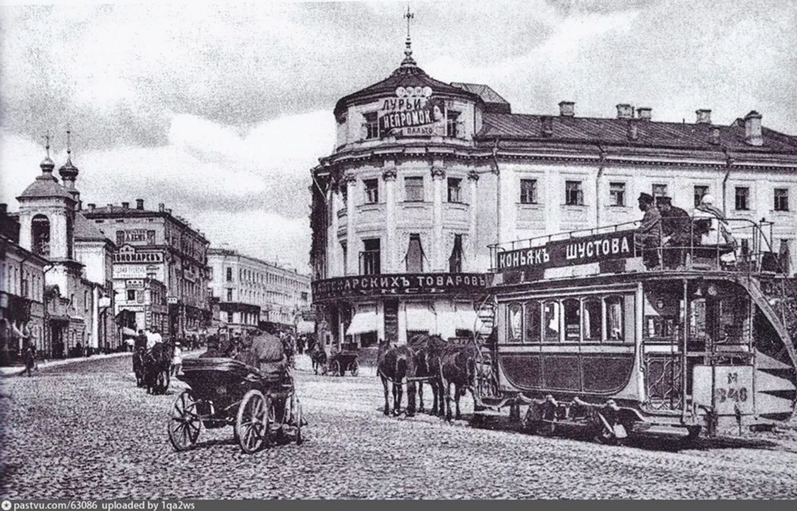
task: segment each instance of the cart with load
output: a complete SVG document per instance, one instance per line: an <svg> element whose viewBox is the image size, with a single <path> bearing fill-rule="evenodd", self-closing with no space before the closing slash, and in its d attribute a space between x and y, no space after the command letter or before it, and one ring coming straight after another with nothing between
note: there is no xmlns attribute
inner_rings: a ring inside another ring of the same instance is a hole
<svg viewBox="0 0 797 511"><path fill-rule="evenodd" d="M182 374L177 377L190 387L179 394L173 405L169 419L168 436L175 450L184 451L195 445L202 429L216 429L232 425L235 439L244 453L250 454L273 444L277 440L291 434L298 445L303 442L302 431L303 421L301 405L295 391L293 378L285 369L272 373L265 373L240 361L227 358L199 358L183 360Z"/></svg>

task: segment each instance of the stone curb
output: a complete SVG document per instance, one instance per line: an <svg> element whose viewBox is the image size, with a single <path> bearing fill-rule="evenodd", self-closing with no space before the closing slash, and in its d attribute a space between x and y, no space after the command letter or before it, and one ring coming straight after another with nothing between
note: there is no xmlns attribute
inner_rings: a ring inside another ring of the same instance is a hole
<svg viewBox="0 0 797 511"><path fill-rule="evenodd" d="M118 358L126 356L132 356L132 352L121 352L117 353L92 355L91 357L80 357L47 361L38 363L34 372L38 370L72 364L82 362L94 361L112 358ZM4 376L7 377L21 375L24 371L24 366L11 366L7 367L0 367L0 376Z"/></svg>

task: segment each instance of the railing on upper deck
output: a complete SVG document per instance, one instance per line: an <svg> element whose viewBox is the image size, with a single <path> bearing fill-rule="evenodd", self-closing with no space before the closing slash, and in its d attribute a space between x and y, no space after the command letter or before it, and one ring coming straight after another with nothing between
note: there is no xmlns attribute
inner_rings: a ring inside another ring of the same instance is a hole
<svg viewBox="0 0 797 511"><path fill-rule="evenodd" d="M715 218L690 217L689 234L683 233L677 241L669 237L639 231L639 221L559 233L490 245L491 273L499 272L498 255L503 252L542 248L553 242L585 241L614 233L634 233L634 251L629 257L642 258L645 271L699 270L719 270L752 273L784 273L784 268L777 254L772 250L773 222L731 218L723 221ZM731 235L726 239L723 232L727 232Z"/></svg>

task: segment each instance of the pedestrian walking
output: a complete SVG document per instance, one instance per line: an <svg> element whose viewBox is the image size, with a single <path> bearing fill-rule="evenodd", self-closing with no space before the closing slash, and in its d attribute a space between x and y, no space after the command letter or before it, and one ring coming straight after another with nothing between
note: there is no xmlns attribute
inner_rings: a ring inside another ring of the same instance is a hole
<svg viewBox="0 0 797 511"><path fill-rule="evenodd" d="M173 376L181 374L182 360L182 355L181 342L176 342L174 348L172 361L171 374Z"/></svg>

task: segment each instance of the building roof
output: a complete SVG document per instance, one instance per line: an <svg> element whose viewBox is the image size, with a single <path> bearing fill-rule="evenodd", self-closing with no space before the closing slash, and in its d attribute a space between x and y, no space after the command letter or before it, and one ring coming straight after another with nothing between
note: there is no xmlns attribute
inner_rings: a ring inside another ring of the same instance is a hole
<svg viewBox="0 0 797 511"><path fill-rule="evenodd" d="M431 87L434 94L445 94L468 98L476 101L480 100L478 95L459 87L455 87L431 77L421 68L413 64L404 63L385 79L344 97L337 102L334 112L336 116L343 112L349 103L355 100L365 100L387 95L394 95L398 87Z"/></svg>
<svg viewBox="0 0 797 511"><path fill-rule="evenodd" d="M633 146L666 147L678 149L693 149L720 150L725 147L730 150L769 153L797 153L797 138L766 128L762 128L763 146L753 146L745 143L745 124L743 119L738 119L728 127L705 123L698 124L665 122L635 119L593 118L562 116L549 116L517 114L484 113L483 126L476 138L481 140L508 139L533 142L540 141L586 143ZM543 136L543 118L551 119L551 135ZM629 136L629 122L637 123L637 138L633 141ZM712 143L712 130L719 129L719 143Z"/></svg>
<svg viewBox="0 0 797 511"><path fill-rule="evenodd" d="M74 231L75 239L83 241L112 241L111 239L104 235L100 229L95 224L91 222L79 211L75 216Z"/></svg>
<svg viewBox="0 0 797 511"><path fill-rule="evenodd" d="M44 172L35 178L34 182L27 187L18 198L31 198L60 197L65 198L70 200L74 200L65 187L58 183L57 179L49 172Z"/></svg>
<svg viewBox="0 0 797 511"><path fill-rule="evenodd" d="M208 260L212 256L222 256L243 258L254 262L268 266L275 269L294 274L296 276L309 279L311 275L304 274L293 268L287 268L280 265L278 263L265 261L261 259L243 254L232 249L222 248L208 248L207 252Z"/></svg>
<svg viewBox="0 0 797 511"><path fill-rule="evenodd" d="M511 104L503 98L497 92L487 85L483 84L475 84L456 82L452 82L451 85L472 93L478 95L485 104L485 112L492 113L511 113Z"/></svg>
<svg viewBox="0 0 797 511"><path fill-rule="evenodd" d="M81 213L88 219L121 218L141 218L158 217L169 218L174 222L185 227L206 243L209 243L203 232L191 225L189 221L182 218L171 213L171 210L157 211L135 208L131 207L125 208L121 206L114 206L92 207L81 211Z"/></svg>

